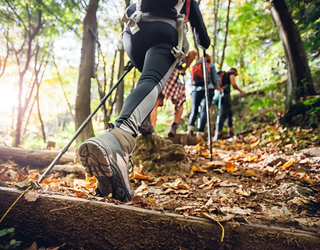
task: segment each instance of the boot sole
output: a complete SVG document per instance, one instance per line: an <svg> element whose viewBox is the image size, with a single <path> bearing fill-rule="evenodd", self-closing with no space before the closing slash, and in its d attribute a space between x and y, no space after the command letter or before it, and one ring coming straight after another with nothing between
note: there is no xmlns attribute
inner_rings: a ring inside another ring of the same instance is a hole
<svg viewBox="0 0 320 250"><path fill-rule="evenodd" d="M89 176L95 176L99 182L99 186L101 185L100 191L103 196L107 196L108 194L112 193L112 197L123 202L131 200L131 196L127 188L120 170L116 163L113 161L114 157L109 157L113 155L111 151L102 146L97 142L92 140L88 140L79 147L79 154L81 162Z"/></svg>

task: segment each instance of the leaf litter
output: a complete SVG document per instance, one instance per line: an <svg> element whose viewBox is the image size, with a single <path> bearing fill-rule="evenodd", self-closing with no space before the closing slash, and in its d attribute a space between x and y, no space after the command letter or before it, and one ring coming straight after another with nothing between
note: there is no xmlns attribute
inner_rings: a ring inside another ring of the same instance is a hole
<svg viewBox="0 0 320 250"><path fill-rule="evenodd" d="M249 223L272 224L318 232L320 227L320 156L311 156L299 150L302 149L300 141L305 135L305 131L298 129L289 131L275 126L267 126L263 129L255 131L239 140L230 139L214 143L213 158L211 162L208 145L185 146L185 152L190 164L190 171L176 176L170 176L157 173L148 173L144 171L143 166L134 166L133 172L130 176L131 183L136 195L126 205L159 211L180 214L185 217L194 216L208 218L217 221L233 221ZM64 175L56 171L51 171L38 190L28 191L24 198L33 203L40 194L57 194L88 199L94 199L104 202L122 203L109 197L95 197L96 179L87 177L80 174ZM41 175L39 170L26 167L22 168L10 161L0 165L0 185L13 187L26 180L37 181ZM320 139L313 136L313 141L309 141L304 147L317 147ZM314 135L320 132L313 131Z"/></svg>

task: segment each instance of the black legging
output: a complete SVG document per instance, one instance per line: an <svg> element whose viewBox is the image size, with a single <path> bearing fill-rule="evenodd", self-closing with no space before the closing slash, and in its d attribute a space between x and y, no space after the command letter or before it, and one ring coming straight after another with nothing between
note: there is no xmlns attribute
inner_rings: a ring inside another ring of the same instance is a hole
<svg viewBox="0 0 320 250"><path fill-rule="evenodd" d="M144 22L140 21L139 24L140 30L136 34L132 35L129 29L126 29L123 39L124 48L134 66L142 73L136 87L124 102L123 108L115 122L115 126L127 131L134 136L138 135L138 130L142 122L154 107L158 96L164 86L168 80L176 65L177 61L171 52L172 48L177 45L178 37L176 29L168 23L158 21L154 22Z"/></svg>
<svg viewBox="0 0 320 250"><path fill-rule="evenodd" d="M232 112L231 99L230 95L227 95L223 97L221 101L221 109L219 125L219 131L222 131L224 123L227 119L227 127L229 128L233 126L232 117Z"/></svg>

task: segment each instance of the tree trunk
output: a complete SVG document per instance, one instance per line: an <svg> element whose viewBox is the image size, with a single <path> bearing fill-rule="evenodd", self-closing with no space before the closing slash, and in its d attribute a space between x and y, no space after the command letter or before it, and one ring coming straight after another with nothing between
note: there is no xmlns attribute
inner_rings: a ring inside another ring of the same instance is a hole
<svg viewBox="0 0 320 250"><path fill-rule="evenodd" d="M40 109L39 94L39 85L40 85L37 81L37 93L36 91L37 105L38 115L41 127L42 136L43 138L43 142L46 142L46 136L45 132L44 125L42 118Z"/></svg>
<svg viewBox="0 0 320 250"><path fill-rule="evenodd" d="M216 62L215 57L216 57L215 52L215 48L217 44L217 35L218 31L217 27L218 21L218 12L219 8L220 0L214 0L214 11L213 9L214 15L214 26L213 39L213 43L212 60L213 65Z"/></svg>
<svg viewBox="0 0 320 250"><path fill-rule="evenodd" d="M107 114L105 118L105 121L108 123L110 120L111 115L113 110L113 108L115 104L117 96L117 94L115 94L113 99L112 100L112 96L106 101L108 101L107 108ZM109 89L111 89L113 86L114 76L115 70L115 66L117 54L118 51L116 49L115 52L111 69L110 85Z"/></svg>
<svg viewBox="0 0 320 250"><path fill-rule="evenodd" d="M90 0L87 10L83 25L83 35L81 55L81 60L79 70L77 93L75 107L75 129L77 130L88 116L89 116L91 112L90 107L90 98L91 78L95 78L95 51L96 41L97 27L96 14L99 0ZM77 143L83 142L89 138L94 136L94 133L92 125L92 121L90 121L77 138Z"/></svg>
<svg viewBox="0 0 320 250"><path fill-rule="evenodd" d="M106 93L106 85L107 79L106 70L106 66L107 66L105 57L102 53L101 49L99 47L98 54L99 52L98 59L99 57L96 69L97 72L100 58L101 55L103 66L102 65L103 71L103 84L101 84L97 76L96 78L100 100L102 100ZM104 102L101 107L101 108L103 115L104 129L106 130L108 127L108 123L106 120L107 112L106 107L106 103Z"/></svg>
<svg viewBox="0 0 320 250"><path fill-rule="evenodd" d="M116 105L116 109L115 110L117 114L119 114L123 106L124 100L124 81L122 80L117 89ZM120 51L119 60L120 58L119 64L118 79L121 77L124 71L124 58L125 52L122 44ZM125 0L125 9L127 9L128 8L130 4L130 0ZM125 24L121 23L121 28L123 32L124 26L124 25Z"/></svg>
<svg viewBox="0 0 320 250"><path fill-rule="evenodd" d="M230 9L231 0L229 0L228 4L227 13L226 26L224 42L223 49L222 53L221 60L219 68L219 71L223 70L222 69L225 55L225 51L227 44L228 28L229 21Z"/></svg>
<svg viewBox="0 0 320 250"><path fill-rule="evenodd" d="M115 110L117 114L119 114L123 106L124 100L124 81L123 79L119 85L118 84L117 93L116 110ZM120 53L119 54L120 58L118 74L118 79L120 78L124 71L124 48L120 49Z"/></svg>
<svg viewBox="0 0 320 250"><path fill-rule="evenodd" d="M53 63L56 70L57 75L59 80L62 91L63 91L64 97L66 101L67 105L69 109L70 115L71 113L72 120L74 120L74 117L71 106L66 93L64 88L63 85L62 77L61 76L57 65L55 61L55 58L53 58Z"/></svg>
<svg viewBox="0 0 320 250"><path fill-rule="evenodd" d="M294 22L284 0L270 0L271 5L270 8L272 16L278 29L280 38L283 44L286 57L287 65L287 69L288 79L286 91L286 104L285 102L286 111L288 111L294 101L299 101L301 97L312 95L316 94L314 87L306 54L300 34L297 26Z"/></svg>

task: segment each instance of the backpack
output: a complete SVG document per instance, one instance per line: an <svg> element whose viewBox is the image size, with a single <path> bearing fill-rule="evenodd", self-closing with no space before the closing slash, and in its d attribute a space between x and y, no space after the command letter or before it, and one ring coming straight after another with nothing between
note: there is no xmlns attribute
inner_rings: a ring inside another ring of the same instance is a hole
<svg viewBox="0 0 320 250"><path fill-rule="evenodd" d="M137 3L137 10L147 13L159 14L160 16L164 15L165 16L176 16L180 11L184 3L184 0L138 0Z"/></svg>
<svg viewBox="0 0 320 250"><path fill-rule="evenodd" d="M223 82L223 78L226 72L224 71L220 71L217 73L219 77L219 83L222 88Z"/></svg>
<svg viewBox="0 0 320 250"><path fill-rule="evenodd" d="M204 86L203 66L203 62L202 61L198 61L192 68L191 73L191 82L193 86ZM210 72L210 68L208 63L206 63L207 71L207 83L209 80Z"/></svg>

